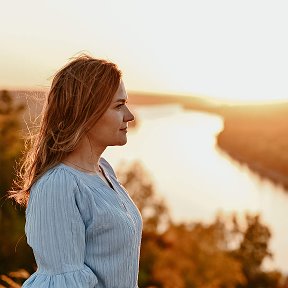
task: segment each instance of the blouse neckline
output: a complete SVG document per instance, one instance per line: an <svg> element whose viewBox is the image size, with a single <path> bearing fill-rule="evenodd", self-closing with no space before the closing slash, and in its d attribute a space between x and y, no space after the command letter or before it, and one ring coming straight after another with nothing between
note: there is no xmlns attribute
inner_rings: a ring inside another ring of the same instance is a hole
<svg viewBox="0 0 288 288"><path fill-rule="evenodd" d="M59 163L59 166L61 166L65 168L66 169L71 170L76 173L90 178L92 179L96 179L102 184L116 192L116 190L109 176L109 173L106 171L101 162L102 159L100 157L99 165L105 177L110 185L109 187L107 184L97 173L93 174L92 174L79 170L64 163L63 162Z"/></svg>

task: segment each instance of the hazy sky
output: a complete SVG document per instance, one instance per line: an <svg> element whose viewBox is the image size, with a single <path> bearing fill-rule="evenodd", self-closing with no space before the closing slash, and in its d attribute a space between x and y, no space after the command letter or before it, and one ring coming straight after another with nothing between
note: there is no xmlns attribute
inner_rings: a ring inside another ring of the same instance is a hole
<svg viewBox="0 0 288 288"><path fill-rule="evenodd" d="M0 26L0 88L21 87L32 87L41 88L50 84L49 77L72 56L81 51L85 51L94 56L115 61L123 72L126 89L133 90L190 94L198 96L204 95L218 98L242 100L288 99L288 87L287 83L288 69L288 1L244 0L239 1L229 0L195 0L147 0L143 1L131 0L57 0L8 0L0 0L1 9Z"/></svg>

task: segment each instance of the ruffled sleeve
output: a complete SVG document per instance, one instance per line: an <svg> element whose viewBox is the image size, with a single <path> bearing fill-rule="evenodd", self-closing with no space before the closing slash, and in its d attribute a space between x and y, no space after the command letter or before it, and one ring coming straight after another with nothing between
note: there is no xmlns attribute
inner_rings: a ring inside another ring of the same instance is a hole
<svg viewBox="0 0 288 288"><path fill-rule="evenodd" d="M38 273L36 272L29 277L24 283L22 287L28 288L52 288L56 287L67 288L94 288L98 282L96 277L89 267L85 265L83 269L75 271L58 274L51 275Z"/></svg>
<svg viewBox="0 0 288 288"><path fill-rule="evenodd" d="M44 175L32 188L28 205L26 212L26 219L25 230L28 244L32 247L36 262L38 267L37 271L28 278L21 287L30 288L95 288L98 281L97 277L90 268L84 263L85 251L85 226L78 208L75 195L79 190L77 183L73 176L68 172L62 169L57 169Z"/></svg>

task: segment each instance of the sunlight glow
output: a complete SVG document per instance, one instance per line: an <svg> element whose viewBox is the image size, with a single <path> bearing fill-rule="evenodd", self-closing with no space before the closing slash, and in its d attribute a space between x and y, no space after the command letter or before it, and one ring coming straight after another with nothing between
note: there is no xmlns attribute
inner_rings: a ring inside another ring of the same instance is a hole
<svg viewBox="0 0 288 288"><path fill-rule="evenodd" d="M49 77L71 57L77 53L85 51L96 57L107 58L117 63L123 72L127 90L163 92L174 94L204 95L225 101L253 102L258 101L288 100L288 87L286 83L288 60L288 44L285 37L288 20L286 16L286 1L252 1L245 0L238 2L225 0L187 1L152 1L116 0L98 1L87 0L84 6L81 1L55 0L39 2L35 0L17 1L17 10L15 5L16 0L11 0L2 5L0 24L2 37L0 55L0 88L19 87L43 88L50 84Z"/></svg>

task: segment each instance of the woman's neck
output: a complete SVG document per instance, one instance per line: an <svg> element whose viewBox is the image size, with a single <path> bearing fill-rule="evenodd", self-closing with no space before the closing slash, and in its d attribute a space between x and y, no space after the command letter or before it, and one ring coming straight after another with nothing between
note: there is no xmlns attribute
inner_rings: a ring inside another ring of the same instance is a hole
<svg viewBox="0 0 288 288"><path fill-rule="evenodd" d="M69 153L62 161L65 162L74 164L76 167L80 167L85 170L91 171L91 172L95 171L95 173L100 170L99 169L100 158L105 149L104 147L96 147L91 143L87 137L84 137L82 141L80 141L80 142L75 150Z"/></svg>

